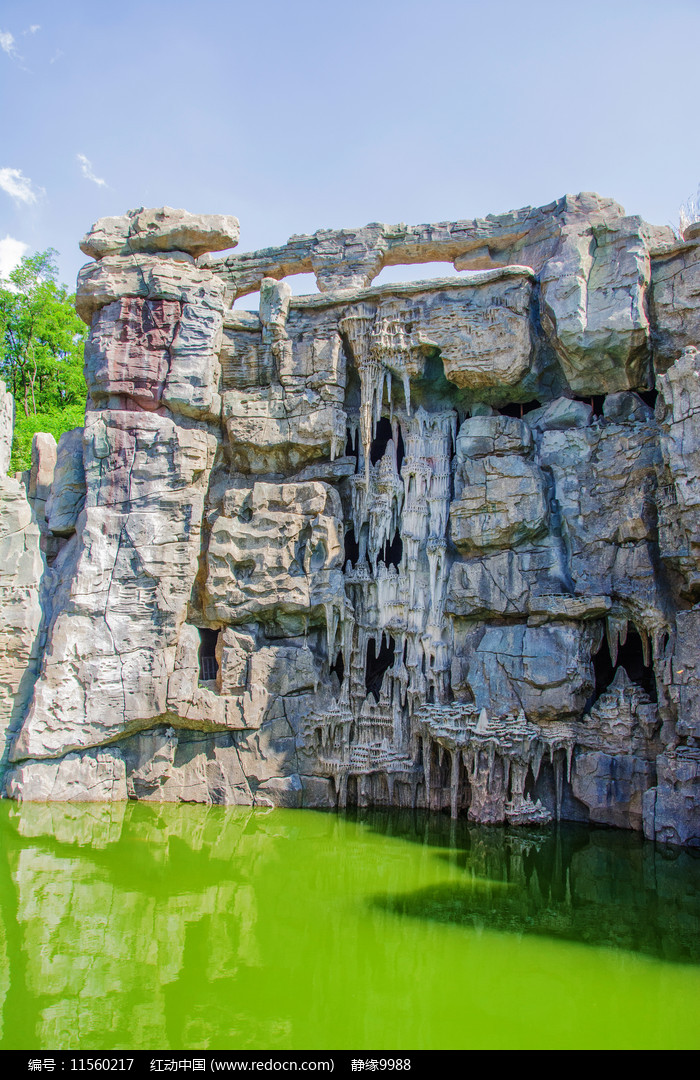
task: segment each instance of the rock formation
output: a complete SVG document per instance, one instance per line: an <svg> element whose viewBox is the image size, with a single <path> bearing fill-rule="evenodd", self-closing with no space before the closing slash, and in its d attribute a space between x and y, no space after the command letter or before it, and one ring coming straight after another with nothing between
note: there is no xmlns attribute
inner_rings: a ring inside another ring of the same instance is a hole
<svg viewBox="0 0 700 1080"><path fill-rule="evenodd" d="M89 395L84 428L61 438L38 437L28 483L0 480L2 714L6 795L27 800L149 799L334 808L350 804L430 807L481 822L535 823L564 818L637 829L661 842L700 846L700 277L700 231L691 226L684 241L628 215L613 201L584 194L483 220L410 227L377 225L292 238L281 249L211 256L237 243L237 219L146 209L97 222L80 247L94 258L79 274L77 308L91 329L85 358ZM441 260L466 273L427 281L371 286L383 266ZM314 271L319 293L293 297L285 276ZM260 291L259 314L233 308L234 299ZM5 457L11 416L2 400L0 451Z"/></svg>

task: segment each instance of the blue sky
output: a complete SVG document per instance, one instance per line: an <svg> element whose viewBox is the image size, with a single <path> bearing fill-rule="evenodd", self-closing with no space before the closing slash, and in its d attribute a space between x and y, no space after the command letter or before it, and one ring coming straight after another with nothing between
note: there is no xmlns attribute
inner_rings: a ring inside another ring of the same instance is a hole
<svg viewBox="0 0 700 1080"><path fill-rule="evenodd" d="M94 219L141 205L170 205L201 213L234 213L241 221L240 251L284 242L291 233L380 221L414 223L479 216L552 200L567 192L597 190L658 225L677 223L679 203L696 192L700 178L700 141L697 136L699 0L614 0L573 3L449 0L376 0L243 3L238 0L80 2L3 1L0 10L0 90L3 108L0 144L0 257L7 262L21 250L57 248L62 279L71 284L84 261L78 241Z"/></svg>

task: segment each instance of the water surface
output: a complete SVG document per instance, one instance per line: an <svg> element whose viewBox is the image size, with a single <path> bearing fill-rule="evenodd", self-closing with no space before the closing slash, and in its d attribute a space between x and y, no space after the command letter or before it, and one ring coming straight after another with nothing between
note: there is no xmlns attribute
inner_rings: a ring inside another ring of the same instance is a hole
<svg viewBox="0 0 700 1080"><path fill-rule="evenodd" d="M346 816L300 811L139 804L18 806L3 801L0 805L0 1047L30 1049L347 1049L353 1051L434 1048L688 1048L700 1046L700 859L689 853L655 848L631 834L574 826L538 831L456 825L438 815L368 812Z"/></svg>

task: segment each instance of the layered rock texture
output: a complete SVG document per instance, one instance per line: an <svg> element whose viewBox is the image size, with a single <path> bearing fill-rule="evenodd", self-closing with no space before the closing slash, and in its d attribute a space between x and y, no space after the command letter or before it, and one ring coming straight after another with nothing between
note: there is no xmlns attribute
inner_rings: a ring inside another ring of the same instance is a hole
<svg viewBox="0 0 700 1080"><path fill-rule="evenodd" d="M235 217L198 217L170 209L142 210L97 222L80 247L95 259L79 273L77 310L92 327L85 360L90 395L84 428L53 441L39 436L29 482L0 480L1 715L7 796L29 800L167 800L331 808L350 804L428 807L487 823L533 824L571 818L641 830L656 841L700 847L700 345L700 234L680 241L594 194L581 195L483 220L319 232L261 252L211 256L238 241ZM371 286L384 265L444 261L459 273L428 281ZM294 297L285 276L313 271L320 292ZM233 308L235 298L260 290L259 313ZM11 416L3 398L0 451L5 457Z"/></svg>

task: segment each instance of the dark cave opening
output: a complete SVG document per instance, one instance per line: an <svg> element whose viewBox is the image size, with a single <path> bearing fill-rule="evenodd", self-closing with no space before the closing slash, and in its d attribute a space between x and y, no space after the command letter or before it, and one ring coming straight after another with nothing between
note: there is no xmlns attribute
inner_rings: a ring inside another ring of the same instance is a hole
<svg viewBox="0 0 700 1080"><path fill-rule="evenodd" d="M618 664L624 667L631 680L641 686L653 701L657 701L657 693L653 665L644 663L644 650L640 634L630 625L625 643L619 647L618 656Z"/></svg>
<svg viewBox="0 0 700 1080"><path fill-rule="evenodd" d="M399 473L405 456L405 446L400 425L397 425L398 430L397 449L397 469Z"/></svg>
<svg viewBox="0 0 700 1080"><path fill-rule="evenodd" d="M200 645L198 653L199 667L199 677L201 681L212 681L217 678L219 667L216 657L216 646L220 631L209 628L198 628L200 639Z"/></svg>
<svg viewBox="0 0 700 1080"><path fill-rule="evenodd" d="M524 403L511 403L497 410L500 415L513 417L522 419L524 415L541 407L541 402L536 400L532 400Z"/></svg>
<svg viewBox="0 0 700 1080"><path fill-rule="evenodd" d="M330 672L335 672L341 686L342 686L344 679L344 674L345 668L342 650L339 650L334 663L330 667Z"/></svg>
<svg viewBox="0 0 700 1080"><path fill-rule="evenodd" d="M347 434L345 452L345 456L354 456L357 458L358 454L359 436L358 432L355 433L354 446L353 443L353 433L349 426L346 430Z"/></svg>
<svg viewBox="0 0 700 1080"><path fill-rule="evenodd" d="M346 410L355 410L360 408L361 402L361 381L357 369L353 363L347 361L346 366L346 377L345 406ZM343 351L347 357L349 351L344 342Z"/></svg>
<svg viewBox="0 0 700 1080"><path fill-rule="evenodd" d="M379 653L376 652L376 643L374 638L370 638L367 646L365 683L367 692L371 692L378 703L384 674L392 666L394 661L395 645L393 637L386 634L382 636Z"/></svg>
<svg viewBox="0 0 700 1080"><path fill-rule="evenodd" d="M653 664L644 664L644 651L640 634L630 625L625 643L618 646L617 663L614 668L606 636L604 636L598 651L592 656L595 680L595 687L587 707L589 707L606 691L613 681L617 667L622 666L625 670L631 681L642 687L652 701L657 702L657 692Z"/></svg>
<svg viewBox="0 0 700 1080"><path fill-rule="evenodd" d="M612 663L612 660L606 636L603 636L601 644L598 650L592 657L594 673L594 690L589 703L593 704L610 685L613 681L615 670Z"/></svg>
<svg viewBox="0 0 700 1080"><path fill-rule="evenodd" d="M347 562L350 561L353 567L357 564L359 557L359 545L355 536L354 528L352 527L345 533L344 540L344 561L343 565L347 567Z"/></svg>
<svg viewBox="0 0 700 1080"><path fill-rule="evenodd" d="M658 395L658 391L654 388L646 391L636 391L641 400L653 410L655 409L656 402Z"/></svg>
<svg viewBox="0 0 700 1080"><path fill-rule="evenodd" d="M534 794L535 784L534 777L531 765L528 763L526 775L523 787L523 795L525 798L530 797L534 803L535 800L533 796ZM512 771L509 779L507 795L509 800L512 799L512 786L513 776L512 778Z"/></svg>
<svg viewBox="0 0 700 1080"><path fill-rule="evenodd" d="M398 568L400 564L403 552L403 543L397 528L393 541L391 543L387 540L379 556L379 561L383 561L387 567L392 565Z"/></svg>
<svg viewBox="0 0 700 1080"><path fill-rule="evenodd" d="M382 416L376 426L375 433L370 446L370 461L372 465L376 464L383 456L386 450L387 445L392 436L392 425L388 418Z"/></svg>
<svg viewBox="0 0 700 1080"><path fill-rule="evenodd" d="M584 399L588 405L589 403L593 410L593 416L598 417L603 417L603 404L605 399L605 395L592 395L589 399Z"/></svg>

